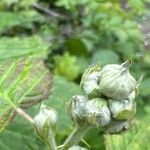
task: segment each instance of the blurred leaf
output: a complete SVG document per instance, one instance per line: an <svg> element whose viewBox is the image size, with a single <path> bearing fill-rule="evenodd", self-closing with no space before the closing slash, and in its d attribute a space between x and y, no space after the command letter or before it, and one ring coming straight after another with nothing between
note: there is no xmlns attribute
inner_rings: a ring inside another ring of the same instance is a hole
<svg viewBox="0 0 150 150"><path fill-rule="evenodd" d="M19 0L1 0L0 3L0 11L2 11L7 10L5 9L18 1Z"/></svg>
<svg viewBox="0 0 150 150"><path fill-rule="evenodd" d="M43 60L37 60L31 59L33 60L22 60L14 62L11 61L1 62L0 67L0 133L8 126L11 121L12 116L13 118L13 113L14 111L18 106L23 107L29 107L39 102L48 97L50 91L51 81L49 72L46 68L43 63Z"/></svg>
<svg viewBox="0 0 150 150"><path fill-rule="evenodd" d="M143 1L139 0L130 0L129 3L130 6L135 10L139 11L144 9L144 5L145 5Z"/></svg>
<svg viewBox="0 0 150 150"><path fill-rule="evenodd" d="M43 19L45 18L40 15L35 11L29 10L31 11L27 11L11 12L0 12L0 19L1 17L0 26L0 33L6 31L11 28L16 26L29 27L30 27L31 23L36 21L39 22L45 20Z"/></svg>
<svg viewBox="0 0 150 150"><path fill-rule="evenodd" d="M8 9L9 7L14 5L17 9L19 7L24 8L29 8L29 6L30 6L38 0L1 0L0 3L0 10L4 10L3 11Z"/></svg>
<svg viewBox="0 0 150 150"><path fill-rule="evenodd" d="M80 90L80 86L75 84L75 83L68 81L67 80L63 78L58 76L54 76L53 85L53 90L52 94L48 100L44 103L56 109L59 115L59 127L58 132L59 134L57 138L59 138L59 142L67 135L70 130L72 126L70 125L72 124L70 119L67 113L66 103L67 101L68 103L72 96L77 95L83 94L81 88Z"/></svg>
<svg viewBox="0 0 150 150"><path fill-rule="evenodd" d="M30 7L31 5L37 2L37 0L18 0L19 5L26 8Z"/></svg>
<svg viewBox="0 0 150 150"><path fill-rule="evenodd" d="M140 94L144 96L149 96L150 94L150 78L146 78L148 79L144 79L144 81L142 81L140 88Z"/></svg>
<svg viewBox="0 0 150 150"><path fill-rule="evenodd" d="M84 138L87 143L91 146L91 150L100 150L98 149L104 150L105 148L103 135L100 130L93 128L91 128L87 133Z"/></svg>
<svg viewBox="0 0 150 150"><path fill-rule="evenodd" d="M18 37L12 38L4 37L0 39L0 60L5 60L9 58L16 58L24 56L32 56L43 57L45 58L48 52L48 46L40 37L36 36L32 36L30 37L24 37L20 38Z"/></svg>
<svg viewBox="0 0 150 150"><path fill-rule="evenodd" d="M123 45L125 41L126 42L128 40L128 36L126 32L122 29L116 29L115 34L119 40L119 43L123 43Z"/></svg>
<svg viewBox="0 0 150 150"><path fill-rule="evenodd" d="M133 59L137 58L136 53L134 49L134 44L130 42L126 42L126 44L122 43L121 42L118 49L118 53L119 51L123 56L123 58L124 60L129 59Z"/></svg>
<svg viewBox="0 0 150 150"><path fill-rule="evenodd" d="M62 56L55 56L54 59L55 63L55 67L54 71L57 75L61 75L65 77L69 80L73 80L77 78L79 74L79 69L80 69L76 62L77 61L75 56L72 56L68 53L66 53Z"/></svg>
<svg viewBox="0 0 150 150"><path fill-rule="evenodd" d="M85 72L84 71L88 68L89 64L86 58L81 56L75 58L77 59L76 63L80 70L80 72L81 74Z"/></svg>
<svg viewBox="0 0 150 150"><path fill-rule="evenodd" d="M74 55L87 56L88 56L88 51L85 44L81 39L73 38L72 39L68 39L65 43L66 48L70 53L70 54Z"/></svg>
<svg viewBox="0 0 150 150"><path fill-rule="evenodd" d="M150 51L146 51L144 55L144 60L146 65L147 64L149 67L150 65Z"/></svg>
<svg viewBox="0 0 150 150"><path fill-rule="evenodd" d="M150 149L149 141L150 135L150 125L148 124L144 124L140 122L138 122L132 129L127 132L122 134L123 135L105 135L105 145L107 150L142 150L146 150Z"/></svg>
<svg viewBox="0 0 150 150"><path fill-rule="evenodd" d="M105 49L107 50L102 50L96 51L93 55L92 60L92 64L100 63L102 65L111 64L116 63L120 62L118 61L120 60L118 55L114 52L110 50Z"/></svg>
<svg viewBox="0 0 150 150"><path fill-rule="evenodd" d="M83 5L87 3L86 2L90 1L88 0L81 0L83 1L79 0L74 1L70 0L57 0L56 3L56 5L60 7L64 7L66 9L70 10L74 10L76 6L76 5L83 4Z"/></svg>

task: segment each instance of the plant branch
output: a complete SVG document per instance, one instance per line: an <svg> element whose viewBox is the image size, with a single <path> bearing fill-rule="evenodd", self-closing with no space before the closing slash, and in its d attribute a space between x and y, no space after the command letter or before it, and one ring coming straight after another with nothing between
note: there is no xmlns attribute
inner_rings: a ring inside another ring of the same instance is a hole
<svg viewBox="0 0 150 150"><path fill-rule="evenodd" d="M37 4L33 4L32 7L37 10L50 16L51 16L64 19L65 17L57 12L49 9L47 8L45 8L39 4L35 3Z"/></svg>
<svg viewBox="0 0 150 150"><path fill-rule="evenodd" d="M20 108L19 107L15 109L17 113L25 119L31 124L34 125L34 120L31 118L33 117L31 117L25 112Z"/></svg>
<svg viewBox="0 0 150 150"><path fill-rule="evenodd" d="M81 127L77 126L66 140L62 146L60 146L61 148L61 150L65 150L68 149L75 144L80 141L88 130L89 128L89 126L85 125Z"/></svg>

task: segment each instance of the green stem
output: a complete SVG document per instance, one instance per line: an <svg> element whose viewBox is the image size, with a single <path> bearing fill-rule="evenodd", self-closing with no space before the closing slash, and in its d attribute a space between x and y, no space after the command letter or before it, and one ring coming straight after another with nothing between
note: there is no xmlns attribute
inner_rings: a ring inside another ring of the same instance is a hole
<svg viewBox="0 0 150 150"><path fill-rule="evenodd" d="M52 131L51 127L49 127L49 133L47 141L44 142L47 144L47 145L49 149L50 150L57 150L56 142L55 141L55 137L53 133L53 129ZM16 108L16 112L29 122L32 126L33 124L35 128L34 120L25 112L20 108L18 108L20 107Z"/></svg>
<svg viewBox="0 0 150 150"><path fill-rule="evenodd" d="M52 129L51 126L49 129L49 133L47 142L46 142L49 149L50 150L57 150L57 147L54 134Z"/></svg>
<svg viewBox="0 0 150 150"><path fill-rule="evenodd" d="M17 113L25 119L32 125L34 125L34 120L31 118L33 117L31 117L25 112L20 108L19 107L15 109Z"/></svg>
<svg viewBox="0 0 150 150"><path fill-rule="evenodd" d="M81 127L77 126L66 140L62 146L62 149L60 150L67 150L68 149L75 144L80 141L88 130L89 128L90 127L86 125Z"/></svg>

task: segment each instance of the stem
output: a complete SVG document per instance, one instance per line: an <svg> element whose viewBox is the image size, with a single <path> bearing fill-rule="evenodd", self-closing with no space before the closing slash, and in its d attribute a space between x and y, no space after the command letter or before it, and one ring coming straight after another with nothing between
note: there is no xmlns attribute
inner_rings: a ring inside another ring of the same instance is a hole
<svg viewBox="0 0 150 150"><path fill-rule="evenodd" d="M80 141L80 138L81 140L87 131L88 131L89 127L90 126L85 125L81 127L77 126L66 140L63 145L62 148L62 150L67 150L68 149L75 144Z"/></svg>
<svg viewBox="0 0 150 150"><path fill-rule="evenodd" d="M51 16L63 19L66 17L64 16L61 14L60 14L57 12L53 10L51 10L47 8L43 7L39 4L36 3L32 5L33 8L37 10L50 16Z"/></svg>
<svg viewBox="0 0 150 150"><path fill-rule="evenodd" d="M57 150L64 148L63 147L63 145L59 145L61 146L57 146Z"/></svg>
<svg viewBox="0 0 150 150"><path fill-rule="evenodd" d="M53 135L53 131L51 127L49 127L49 133L48 137L47 144L50 150L57 150L57 147L54 134Z"/></svg>
<svg viewBox="0 0 150 150"><path fill-rule="evenodd" d="M17 113L25 119L31 124L34 125L34 120L31 118L33 117L31 117L25 112L20 108L19 107L15 109Z"/></svg>
<svg viewBox="0 0 150 150"><path fill-rule="evenodd" d="M48 138L46 142L47 145L50 150L57 150L56 142L55 141L55 137L53 133L53 131L51 127L49 127L49 133ZM20 108L18 108L20 107L16 108L16 112L25 119L32 125L34 125L35 128L34 121L32 118L33 117L31 117L25 112Z"/></svg>

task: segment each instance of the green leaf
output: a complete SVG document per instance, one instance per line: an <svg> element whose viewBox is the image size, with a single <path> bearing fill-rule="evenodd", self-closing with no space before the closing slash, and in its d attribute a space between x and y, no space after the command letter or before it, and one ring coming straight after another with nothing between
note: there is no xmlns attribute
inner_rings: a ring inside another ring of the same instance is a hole
<svg viewBox="0 0 150 150"><path fill-rule="evenodd" d="M74 55L87 56L88 56L88 49L87 49L85 44L81 39L73 38L72 39L68 39L65 43L66 48L70 53L70 54Z"/></svg>
<svg viewBox="0 0 150 150"><path fill-rule="evenodd" d="M17 2L17 0L1 0L0 3L0 11L6 10L6 8Z"/></svg>
<svg viewBox="0 0 150 150"><path fill-rule="evenodd" d="M103 135L101 131L95 128L91 128L86 134L84 138L87 143L89 144L91 149L94 150L105 150L104 139L103 140Z"/></svg>
<svg viewBox="0 0 150 150"><path fill-rule="evenodd" d="M37 2L37 0L19 0L18 2L19 6L23 6L21 7L26 8L33 6L31 5Z"/></svg>
<svg viewBox="0 0 150 150"><path fill-rule="evenodd" d="M139 89L141 95L146 96L148 96L150 93L150 78L148 78L143 81L142 82L140 87L140 91Z"/></svg>
<svg viewBox="0 0 150 150"><path fill-rule="evenodd" d="M105 145L107 150L142 150L146 150L150 149L149 141L150 135L150 128L149 124L145 124L140 122L137 122L135 126L132 129L125 133L121 135L105 135Z"/></svg>
<svg viewBox="0 0 150 150"><path fill-rule="evenodd" d="M77 60L76 63L80 70L80 73L83 74L85 70L89 67L89 64L86 58L81 56L76 57Z"/></svg>
<svg viewBox="0 0 150 150"><path fill-rule="evenodd" d="M124 60L129 59L136 59L137 57L136 52L134 48L134 44L131 42L128 42L124 43L120 43L120 45L118 45L118 52L122 54L123 56L123 58Z"/></svg>
<svg viewBox="0 0 150 150"><path fill-rule="evenodd" d="M67 113L66 104L67 101L68 103L72 96L77 95L83 94L81 89L80 86L75 84L75 83L68 81L67 80L63 78L58 76L54 76L53 85L53 89L52 94L48 100L44 103L56 109L59 115L59 123L58 121L59 126L58 130L59 136L59 142L68 134L72 126L70 125L72 124L70 119Z"/></svg>
<svg viewBox="0 0 150 150"><path fill-rule="evenodd" d="M118 54L110 50L105 49L107 50L102 50L96 51L93 55L92 60L92 64L94 64L101 63L99 64L103 65L109 64L118 63L120 59L119 58Z"/></svg>
<svg viewBox="0 0 150 150"><path fill-rule="evenodd" d="M21 7L22 8L26 8L27 9L28 8L33 4L37 2L37 0L1 0L0 3L0 10L6 10L10 8L8 7L15 6L15 9L19 9Z"/></svg>
<svg viewBox="0 0 150 150"><path fill-rule="evenodd" d="M37 22L42 21L45 19L35 11L30 10L32 11L27 11L11 12L0 12L0 19L1 17L0 26L0 33L6 31L11 28L16 26L29 27L30 27L32 22L39 21Z"/></svg>
<svg viewBox="0 0 150 150"><path fill-rule="evenodd" d="M51 80L49 72L44 65L43 60L37 59L30 59L26 60L21 60L11 61L1 62L0 65L0 133L6 128L11 121L13 114L14 110L18 107L29 107L39 102L48 97L51 85Z"/></svg>
<svg viewBox="0 0 150 150"><path fill-rule="evenodd" d="M12 124L4 131L6 132L2 132L0 136L0 149L7 150L21 150L19 149L26 150L38 150L43 149L41 150L46 150L45 144L42 142L37 138L33 128L28 122L24 120L25 119L18 115L14 118L14 119ZM30 108L28 112L31 116L32 115L38 112L38 107L40 106L35 105L31 110Z"/></svg>
<svg viewBox="0 0 150 150"><path fill-rule="evenodd" d="M48 52L48 46L40 37L36 36L32 36L30 37L24 37L20 38L18 37L12 38L4 37L0 39L0 61L3 60L5 60L11 58L16 58L26 56L39 57L40 55L40 59L42 57L46 57L46 56Z"/></svg>
<svg viewBox="0 0 150 150"><path fill-rule="evenodd" d="M11 123L5 131L6 132L2 132L0 136L0 149L7 150L21 150L19 149L26 150L47 150L47 149L44 143L36 136L36 132L34 132L34 128L23 118L20 115L16 115L16 116L13 121L13 123ZM38 104L25 110L29 115L33 117L39 112L40 104Z"/></svg>

